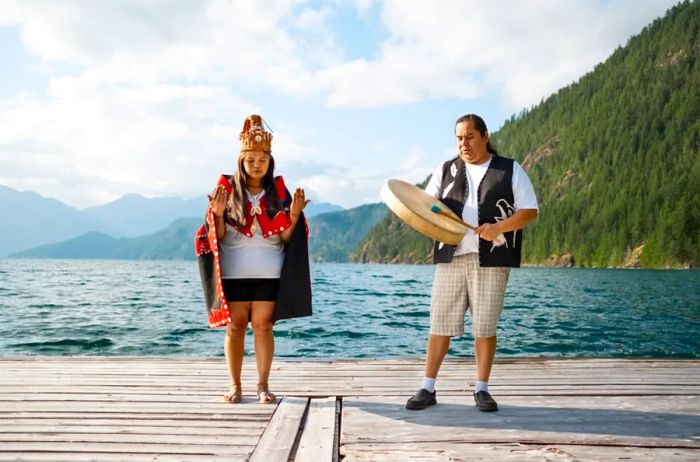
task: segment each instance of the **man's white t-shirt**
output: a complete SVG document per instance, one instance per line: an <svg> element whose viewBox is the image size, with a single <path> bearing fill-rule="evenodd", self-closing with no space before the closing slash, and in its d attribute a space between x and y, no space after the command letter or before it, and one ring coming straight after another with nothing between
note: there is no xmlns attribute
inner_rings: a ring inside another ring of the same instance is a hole
<svg viewBox="0 0 700 462"><path fill-rule="evenodd" d="M475 226L479 226L478 213L478 187L486 174L491 158L485 162L481 164L472 164L465 162L466 175L469 193L462 214L462 218L465 223ZM530 179L517 161L513 161L512 187L514 196L513 210L517 211L521 209L539 209L536 196ZM454 256L470 253L479 253L479 241L478 234L469 229L463 239L457 246ZM439 199L438 195L442 174L443 164L439 164L424 191ZM445 191L442 196L447 196Z"/></svg>

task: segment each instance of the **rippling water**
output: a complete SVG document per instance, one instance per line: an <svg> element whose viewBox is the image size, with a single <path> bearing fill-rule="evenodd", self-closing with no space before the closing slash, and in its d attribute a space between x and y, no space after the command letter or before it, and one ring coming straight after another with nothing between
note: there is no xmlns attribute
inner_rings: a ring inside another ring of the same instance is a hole
<svg viewBox="0 0 700 462"><path fill-rule="evenodd" d="M223 330L207 327L199 278L194 262L177 261L169 262L66 260L0 260L0 356L31 355L179 355L222 356ZM700 358L700 271L663 271L523 268L512 271L506 297L506 307L500 320L498 356L631 357ZM329 264L312 266L314 317L279 322L275 328L276 356L302 358L424 356L429 320L430 287L433 275L433 266ZM469 320L465 336L452 341L451 355L472 356ZM252 337L247 336L246 353L252 355Z"/></svg>

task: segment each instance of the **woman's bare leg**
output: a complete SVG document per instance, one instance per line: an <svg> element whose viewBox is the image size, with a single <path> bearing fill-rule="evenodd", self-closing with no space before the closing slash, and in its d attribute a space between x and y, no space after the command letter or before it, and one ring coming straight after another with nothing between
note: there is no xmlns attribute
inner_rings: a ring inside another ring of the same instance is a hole
<svg viewBox="0 0 700 462"><path fill-rule="evenodd" d="M226 334L224 342L224 350L231 381L231 391L241 391L241 380L245 338L251 306L251 302L230 302L228 305L232 320L227 325Z"/></svg>
<svg viewBox="0 0 700 462"><path fill-rule="evenodd" d="M274 354L273 319L275 306L275 302L265 301L252 301L251 306L252 322L254 334L255 354L258 376L258 392L263 391L269 391L268 383L272 361Z"/></svg>

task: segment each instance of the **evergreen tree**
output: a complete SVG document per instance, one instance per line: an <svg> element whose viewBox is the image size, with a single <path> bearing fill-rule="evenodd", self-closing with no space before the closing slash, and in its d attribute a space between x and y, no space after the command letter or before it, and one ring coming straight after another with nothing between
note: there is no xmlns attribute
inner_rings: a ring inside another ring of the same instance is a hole
<svg viewBox="0 0 700 462"><path fill-rule="evenodd" d="M640 248L639 264L645 267L688 266L700 266L700 73L698 63L700 44L700 1L686 1L671 8L664 17L656 20L577 82L559 90L536 106L512 117L491 137L502 155L518 160L528 173L536 190L541 210L539 218L525 230L523 260L529 263L543 263L561 255L572 254L578 266L620 266ZM425 261L430 251L430 241L407 228L395 216L389 216L377 225L359 245L354 255L355 261Z"/></svg>

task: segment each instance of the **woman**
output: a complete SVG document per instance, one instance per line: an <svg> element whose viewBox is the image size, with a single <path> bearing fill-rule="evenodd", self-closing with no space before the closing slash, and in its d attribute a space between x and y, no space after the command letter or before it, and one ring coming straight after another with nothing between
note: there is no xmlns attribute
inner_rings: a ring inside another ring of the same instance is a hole
<svg viewBox="0 0 700 462"><path fill-rule="evenodd" d="M311 296L307 238L309 231L302 211L308 203L302 188L297 188L292 196L287 189L281 176L274 177L274 159L271 153L272 133L264 129L262 117L252 114L245 121L240 137L241 146L236 170L232 176L222 175L209 201L206 220L197 234L195 244L211 327L226 326L224 350L231 381L229 392L223 396L227 403L239 403L242 399L241 375L244 352L244 341L248 323L252 322L258 379L257 396L260 403L276 403L276 396L270 392L268 381L274 350L273 325L276 320L311 315Z"/></svg>

